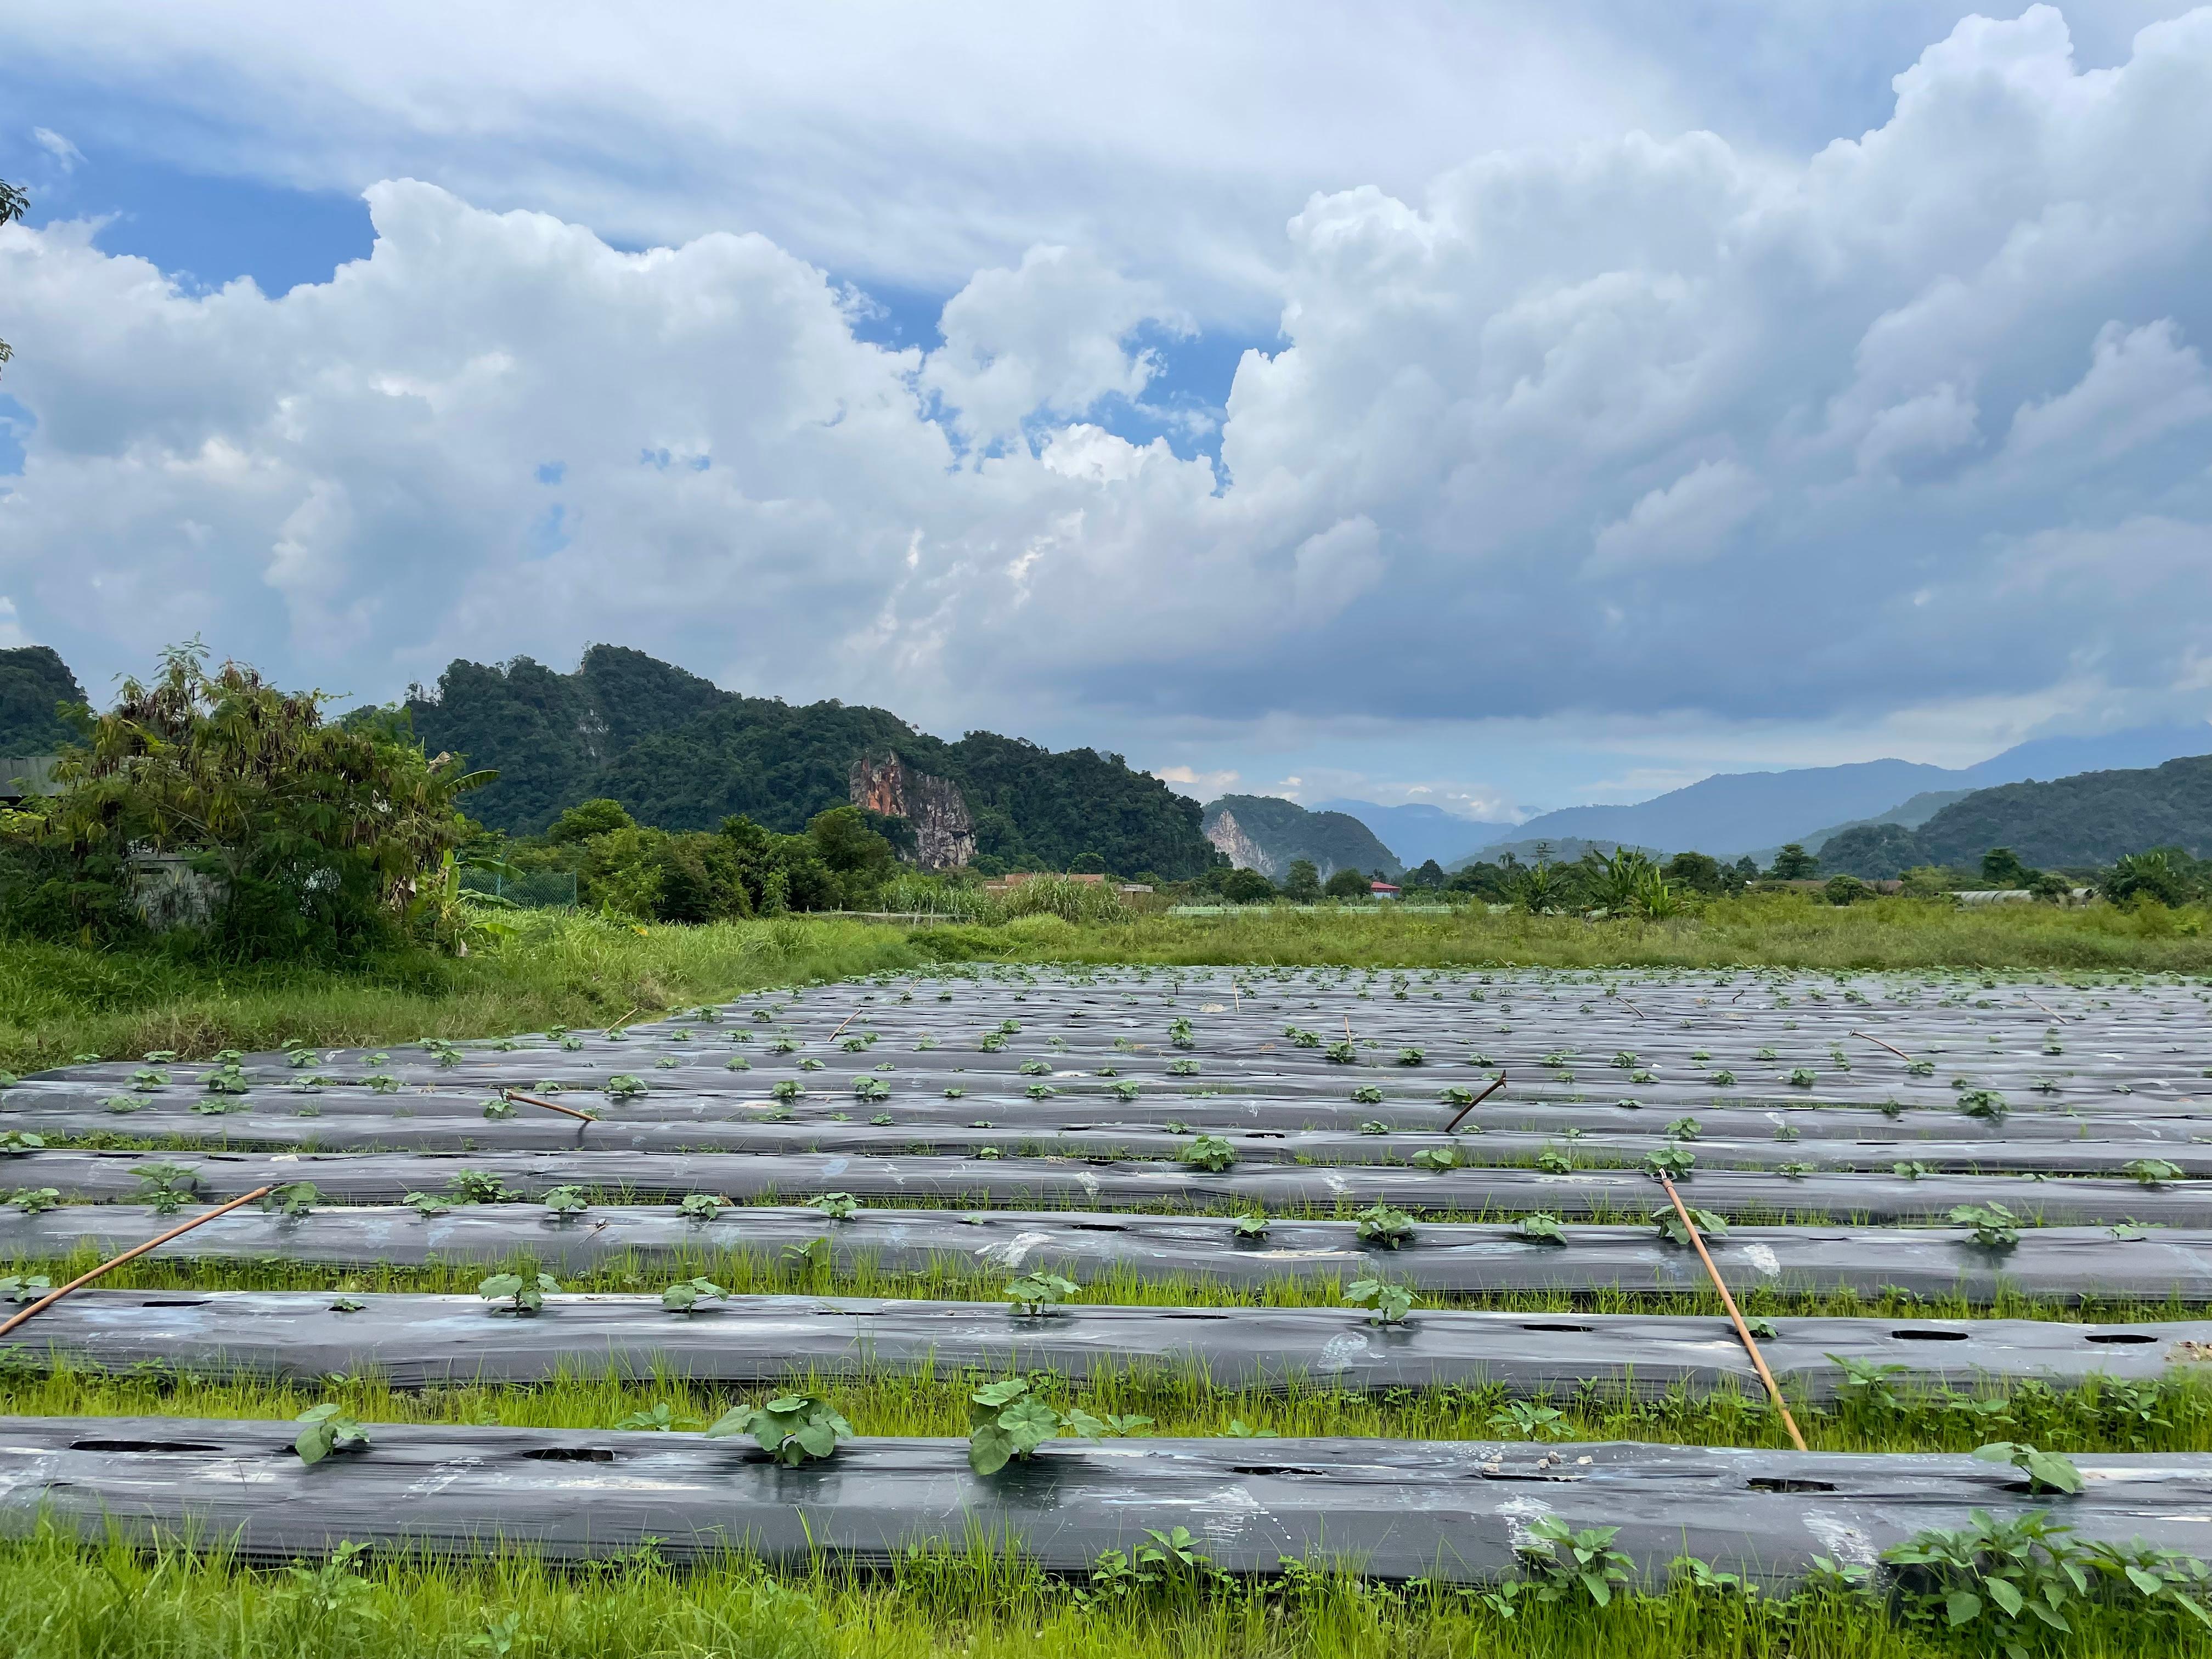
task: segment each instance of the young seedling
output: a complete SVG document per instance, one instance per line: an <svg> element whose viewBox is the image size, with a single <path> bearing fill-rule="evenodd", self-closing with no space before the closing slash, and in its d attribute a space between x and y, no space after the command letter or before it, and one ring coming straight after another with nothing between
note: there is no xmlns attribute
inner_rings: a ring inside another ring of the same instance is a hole
<svg viewBox="0 0 2212 1659"><path fill-rule="evenodd" d="M1697 1153L1676 1144L1646 1153L1644 1160L1645 1171L1656 1176L1662 1175L1671 1179L1680 1181L1690 1173L1697 1161Z"/></svg>
<svg viewBox="0 0 2212 1659"><path fill-rule="evenodd" d="M647 1092L647 1085L635 1075L617 1073L610 1077L604 1086L604 1091L611 1100L626 1101Z"/></svg>
<svg viewBox="0 0 2212 1659"><path fill-rule="evenodd" d="M428 1218L450 1213L453 1206L441 1196L419 1191L406 1194L401 1200L404 1206L413 1210L422 1218Z"/></svg>
<svg viewBox="0 0 2212 1659"><path fill-rule="evenodd" d="M57 1207L62 1195L58 1188L17 1188L8 1200L9 1204L27 1215L35 1215Z"/></svg>
<svg viewBox="0 0 2212 1659"><path fill-rule="evenodd" d="M1237 1161L1237 1153L1229 1141L1221 1136L1200 1133L1181 1152L1180 1162L1210 1173L1223 1173L1232 1168Z"/></svg>
<svg viewBox="0 0 2212 1659"><path fill-rule="evenodd" d="M1537 1212L1522 1218L1516 1229L1518 1237L1524 1241L1565 1246L1568 1239L1559 1218L1553 1212Z"/></svg>
<svg viewBox="0 0 2212 1659"><path fill-rule="evenodd" d="M1012 1304L1012 1310L1018 1315L1030 1317L1042 1317L1066 1299L1079 1294L1079 1285L1065 1277L1042 1272L1025 1274L1009 1282L1002 1292Z"/></svg>
<svg viewBox="0 0 2212 1659"><path fill-rule="evenodd" d="M2019 1242L2018 1217L2002 1203L1993 1202L1984 1205L1964 1205L1954 1206L1948 1212L1948 1219L1971 1231L1972 1243L1980 1248L1994 1251L2006 1251L2016 1247Z"/></svg>
<svg viewBox="0 0 2212 1659"><path fill-rule="evenodd" d="M742 1403L726 1413L706 1431L707 1438L720 1438L751 1433L761 1448L788 1468L831 1457L841 1443L854 1437L851 1424L818 1396L801 1393L773 1397L757 1407Z"/></svg>
<svg viewBox="0 0 2212 1659"><path fill-rule="evenodd" d="M1356 1047L1349 1039L1329 1043L1323 1051L1325 1060L1332 1063L1347 1065L1356 1064L1358 1057Z"/></svg>
<svg viewBox="0 0 2212 1659"><path fill-rule="evenodd" d="M1710 1081L1715 1085L1724 1088L1735 1086L1737 1081L1736 1076L1731 1070L1717 1070L1711 1074Z"/></svg>
<svg viewBox="0 0 2212 1659"><path fill-rule="evenodd" d="M1413 1241L1414 1231L1411 1218L1406 1212L1387 1204L1379 1202L1356 1214L1356 1237L1361 1242L1395 1250Z"/></svg>
<svg viewBox="0 0 2212 1659"><path fill-rule="evenodd" d="M335 1453L365 1451L372 1443L361 1424L336 1402L327 1402L310 1408L295 1419L304 1426L295 1439L293 1447L304 1463L313 1466Z"/></svg>
<svg viewBox="0 0 2212 1659"><path fill-rule="evenodd" d="M1541 1171L1556 1174L1571 1173L1574 1167L1571 1159L1566 1154L1554 1150L1547 1150L1539 1155L1535 1166Z"/></svg>
<svg viewBox="0 0 2212 1659"><path fill-rule="evenodd" d="M133 1172L143 1184L141 1196L157 1215L174 1214L191 1195L198 1178L195 1170L166 1162L137 1165Z"/></svg>
<svg viewBox="0 0 2212 1659"><path fill-rule="evenodd" d="M480 1297L496 1304L505 1299L506 1306L495 1305L490 1311L524 1316L534 1316L542 1310L545 1295L558 1291L560 1287L552 1276L541 1272L532 1274L506 1273L489 1276L479 1282L478 1291Z"/></svg>
<svg viewBox="0 0 2212 1659"><path fill-rule="evenodd" d="M1200 1073L1200 1064L1196 1059L1183 1058L1170 1061L1166 1069L1170 1075L1179 1076L1195 1076Z"/></svg>
<svg viewBox="0 0 2212 1659"><path fill-rule="evenodd" d="M1651 1219L1661 1239L1671 1244L1686 1247L1692 1243L1691 1236L1680 1216L1671 1209L1654 1213ZM1707 1237L1725 1237L1729 1230L1724 1219L1709 1210L1689 1206L1688 1214L1700 1233Z"/></svg>
<svg viewBox="0 0 2212 1659"><path fill-rule="evenodd" d="M2153 1158L2130 1160L2122 1166L2122 1171L2144 1187L2153 1188L2182 1179L2184 1172L2176 1165L2166 1160Z"/></svg>
<svg viewBox="0 0 2212 1659"><path fill-rule="evenodd" d="M1344 1294L1346 1305L1370 1308L1370 1322L1389 1325L1404 1322L1413 1304L1413 1296L1403 1286L1368 1277L1354 1280Z"/></svg>
<svg viewBox="0 0 2212 1659"><path fill-rule="evenodd" d="M1241 1240L1264 1240L1267 1237L1271 1224L1264 1211L1255 1210L1236 1218L1232 1230L1233 1237Z"/></svg>
<svg viewBox="0 0 2212 1659"><path fill-rule="evenodd" d="M2083 1490L2083 1479L2076 1466L2067 1457L2020 1443L1997 1442L1978 1447L1972 1455L1980 1461L2009 1464L2026 1473L2032 1493L2048 1491L2076 1495Z"/></svg>
<svg viewBox="0 0 2212 1659"><path fill-rule="evenodd" d="M892 1093L890 1085L879 1079L862 1076L855 1080L853 1091L857 1100L872 1103L888 1100Z"/></svg>
<svg viewBox="0 0 2212 1659"><path fill-rule="evenodd" d="M1399 1049L1396 1060L1398 1065L1409 1066L1417 1066L1425 1063L1425 1050L1418 1047L1403 1047Z"/></svg>
<svg viewBox="0 0 2212 1659"><path fill-rule="evenodd" d="M514 1118L518 1113L515 1103L502 1097L493 1097L485 1101L483 1107L483 1115L487 1120L500 1121Z"/></svg>
<svg viewBox="0 0 2212 1659"><path fill-rule="evenodd" d="M21 1155L43 1148L46 1143L43 1136L33 1132L9 1130L0 1133L0 1156Z"/></svg>
<svg viewBox="0 0 2212 1659"><path fill-rule="evenodd" d="M1701 1124L1696 1117L1686 1115L1669 1121L1664 1132L1668 1139L1679 1141L1696 1140L1701 1135Z"/></svg>
<svg viewBox="0 0 2212 1659"><path fill-rule="evenodd" d="M1058 1437L1065 1421L1060 1413L1030 1396L1030 1383L1024 1378L1014 1378L976 1389L969 1396L970 1441L969 1457L971 1468L980 1476L992 1475L1016 1459L1028 1460L1042 1443Z"/></svg>
<svg viewBox="0 0 2212 1659"><path fill-rule="evenodd" d="M690 1194L681 1200L677 1207L678 1217L688 1221L703 1222L714 1220L724 1208L730 1207L731 1200L720 1194Z"/></svg>
<svg viewBox="0 0 2212 1659"><path fill-rule="evenodd" d="M10 1304L24 1304L40 1299L52 1289L51 1279L46 1275L9 1275L0 1278L0 1301Z"/></svg>
<svg viewBox="0 0 2212 1659"><path fill-rule="evenodd" d="M1609 1605L1614 1585L1626 1583L1632 1577L1634 1564L1626 1553L1610 1547L1620 1528L1616 1527L1591 1528L1578 1531L1559 1516L1546 1514L1528 1523L1525 1532L1514 1547L1532 1578L1524 1592L1540 1603L1554 1604L1572 1600L1578 1589L1599 1607Z"/></svg>
<svg viewBox="0 0 2212 1659"><path fill-rule="evenodd" d="M1170 1039L1171 1045L1182 1049L1194 1047L1194 1037L1192 1026L1187 1018L1177 1018L1171 1020L1170 1025Z"/></svg>
<svg viewBox="0 0 2212 1659"><path fill-rule="evenodd" d="M549 1189L544 1196L543 1204L556 1221L563 1221L582 1213L588 1206L584 1188L574 1185L562 1185Z"/></svg>
<svg viewBox="0 0 2212 1659"><path fill-rule="evenodd" d="M1048 1076L1053 1069L1049 1063L1040 1060L1031 1060L1022 1062L1018 1070L1019 1074L1026 1076Z"/></svg>
<svg viewBox="0 0 2212 1659"><path fill-rule="evenodd" d="M1506 1403L1489 1418L1489 1425L1521 1438L1541 1441L1565 1437L1571 1429L1564 1414L1554 1407L1528 1401L1514 1401Z"/></svg>
<svg viewBox="0 0 2212 1659"><path fill-rule="evenodd" d="M664 1310L688 1315L695 1311L700 1302L706 1299L726 1299L728 1292L712 1281L701 1276L671 1284L662 1291L661 1304Z"/></svg>
<svg viewBox="0 0 2212 1659"><path fill-rule="evenodd" d="M1996 1091L1984 1089L1969 1089L1959 1096L1960 1109L1965 1115L1994 1123L2002 1122L2008 1116L2008 1108L2003 1097Z"/></svg>
<svg viewBox="0 0 2212 1659"><path fill-rule="evenodd" d="M794 1079L786 1079L773 1085L769 1091L771 1097L780 1102L792 1102L800 1098L804 1092L803 1085Z"/></svg>
<svg viewBox="0 0 2212 1659"><path fill-rule="evenodd" d="M1893 1164L1893 1173L1904 1179L1916 1181L1933 1172L1930 1166L1919 1161L1904 1161Z"/></svg>
<svg viewBox="0 0 2212 1659"><path fill-rule="evenodd" d="M262 1199L260 1206L264 1212L280 1214L287 1219L297 1220L310 1215L321 1196L314 1183L300 1182L276 1188Z"/></svg>
<svg viewBox="0 0 2212 1659"><path fill-rule="evenodd" d="M1810 1068L1800 1067L1790 1070L1785 1080L1793 1086L1809 1089L1814 1086L1817 1078L1815 1072Z"/></svg>
<svg viewBox="0 0 2212 1659"><path fill-rule="evenodd" d="M857 1212L860 1206L852 1194L842 1192L833 1192L822 1194L809 1201L809 1206L831 1220L840 1222L849 1221Z"/></svg>

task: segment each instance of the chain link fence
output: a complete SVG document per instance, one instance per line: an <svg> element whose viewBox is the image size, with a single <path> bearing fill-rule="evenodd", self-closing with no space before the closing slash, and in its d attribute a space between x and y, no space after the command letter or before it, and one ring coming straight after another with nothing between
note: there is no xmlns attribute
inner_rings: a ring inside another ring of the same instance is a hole
<svg viewBox="0 0 2212 1659"><path fill-rule="evenodd" d="M525 872L504 875L492 872L463 871L459 883L465 890L484 893L524 908L574 907L577 902L578 877L574 872Z"/></svg>

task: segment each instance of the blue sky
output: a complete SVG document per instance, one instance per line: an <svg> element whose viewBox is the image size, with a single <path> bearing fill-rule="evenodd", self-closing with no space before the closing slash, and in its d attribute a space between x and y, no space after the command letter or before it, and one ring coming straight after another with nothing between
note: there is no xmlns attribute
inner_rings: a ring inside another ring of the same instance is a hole
<svg viewBox="0 0 2212 1659"><path fill-rule="evenodd" d="M2212 383L2204 367L2212 13L2128 0L2072 10L1874 3L1234 8L897 9L616 11L381 5L311 18L279 6L93 4L0 20L0 173L33 190L28 227L0 232L0 332L19 353L0 383L0 639L55 644L96 690L183 635L352 696L389 697L456 655L569 662L594 638L639 645L747 691L882 702L944 732L979 726L1117 750L1190 788L1425 800L1484 816L1645 795L1712 771L1899 756L1958 765L2030 736L2203 717L2212 700Z"/></svg>

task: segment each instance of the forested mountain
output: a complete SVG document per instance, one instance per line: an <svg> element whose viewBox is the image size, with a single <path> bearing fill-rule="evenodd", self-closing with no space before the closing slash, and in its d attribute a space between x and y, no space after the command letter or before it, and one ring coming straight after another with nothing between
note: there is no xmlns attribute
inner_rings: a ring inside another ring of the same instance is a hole
<svg viewBox="0 0 2212 1659"><path fill-rule="evenodd" d="M1974 867L1991 848L2007 847L2031 867L2082 867L2111 864L2121 856L2160 846L2179 846L2198 858L2212 853L2212 756L2173 760L2152 769L2092 772L2041 783L2013 783L1973 792L1948 805L1915 830L1899 823L1856 825L1832 836L1820 854L1822 874L1845 873L1872 879L1890 878L1918 865Z"/></svg>
<svg viewBox="0 0 2212 1659"><path fill-rule="evenodd" d="M57 704L85 702L84 694L74 674L54 650L43 645L0 649L0 757L22 757L52 753L61 744L75 741L76 734L56 715Z"/></svg>
<svg viewBox="0 0 2212 1659"><path fill-rule="evenodd" d="M2092 772L2041 783L2022 782L1978 791L1938 812L1916 832L1927 862L1947 865L1971 864L1992 847L2008 847L2027 864L2035 866L2075 866L2110 864L2119 857L2157 846L2179 846L2199 858L2212 853L2212 756L2199 756L2145 769Z"/></svg>
<svg viewBox="0 0 2212 1659"><path fill-rule="evenodd" d="M1207 840L1236 866L1254 869L1278 882L1286 875L1292 862L1303 859L1313 861L1322 881L1336 870L1380 871L1393 878L1403 872L1401 863L1364 823L1349 814L1334 811L1310 811L1293 801L1271 797L1228 794L1206 805L1202 822Z"/></svg>
<svg viewBox="0 0 2212 1659"><path fill-rule="evenodd" d="M562 808L599 795L619 800L640 822L671 830L712 830L732 814L788 834L825 809L855 803L903 817L907 793L926 796L943 832L933 844L956 845L983 867L1063 869L1088 854L1119 874L1150 872L1171 880L1196 875L1213 860L1200 830L1198 806L1113 755L1082 749L1054 753L1023 740L979 731L951 744L916 730L887 710L828 702L802 706L733 694L638 651L601 644L589 647L575 673L563 675L524 657L501 667L455 660L431 691L415 687L406 705L425 747L464 754L472 766L497 768L500 781L471 798L471 811L489 825L520 834L541 831ZM854 771L860 761L878 763L864 779Z"/></svg>

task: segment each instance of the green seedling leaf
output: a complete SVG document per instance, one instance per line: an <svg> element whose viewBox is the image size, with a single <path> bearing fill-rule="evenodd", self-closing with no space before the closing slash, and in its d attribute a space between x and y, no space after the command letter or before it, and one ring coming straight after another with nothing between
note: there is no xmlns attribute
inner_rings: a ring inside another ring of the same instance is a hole
<svg viewBox="0 0 2212 1659"><path fill-rule="evenodd" d="M1357 1279L1346 1290L1344 1299L1347 1305L1370 1308L1370 1322L1389 1325L1404 1322L1413 1305L1413 1297L1405 1287L1371 1278Z"/></svg>
<svg viewBox="0 0 2212 1659"><path fill-rule="evenodd" d="M1230 1142L1223 1137L1211 1134L1200 1134L1194 1138L1181 1152L1180 1162L1210 1173L1223 1173L1232 1168L1237 1161L1237 1153Z"/></svg>
<svg viewBox="0 0 2212 1659"><path fill-rule="evenodd" d="M671 1284L662 1291L661 1304L664 1310L688 1315L693 1312L702 1299L726 1299L728 1292L712 1281L701 1276Z"/></svg>

